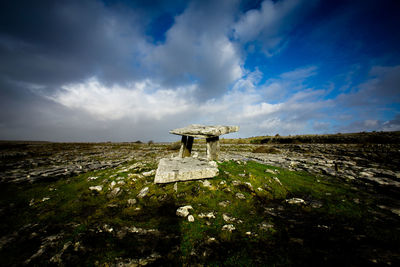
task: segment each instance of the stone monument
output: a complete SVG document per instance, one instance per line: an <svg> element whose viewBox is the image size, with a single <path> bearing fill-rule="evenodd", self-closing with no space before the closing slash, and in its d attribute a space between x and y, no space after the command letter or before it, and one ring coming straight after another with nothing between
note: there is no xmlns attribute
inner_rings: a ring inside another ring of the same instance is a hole
<svg viewBox="0 0 400 267"><path fill-rule="evenodd" d="M238 131L240 126L207 126L194 124L186 127L171 130L170 133L182 136L181 141L181 145L178 157L166 159L166 158L161 159L159 163L155 178L155 183L165 183L198 179L211 178L218 175L217 163L213 161L218 159L218 155L220 147L219 142L219 136L225 134ZM207 147L207 160L194 158L190 158L194 139L195 138L205 138Z"/></svg>

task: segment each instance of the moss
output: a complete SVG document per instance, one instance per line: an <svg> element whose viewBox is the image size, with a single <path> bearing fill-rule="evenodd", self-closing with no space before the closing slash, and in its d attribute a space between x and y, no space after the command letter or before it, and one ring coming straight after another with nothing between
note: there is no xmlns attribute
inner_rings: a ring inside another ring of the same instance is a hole
<svg viewBox="0 0 400 267"><path fill-rule="evenodd" d="M20 263L34 253L41 245L41 238L29 239L30 231L22 232L21 228L29 223L40 225L34 230L44 234L64 232L57 246L59 251L67 241L80 242L91 252L81 255L72 249L70 263L74 263L74 254L82 265L92 265L96 260L100 265L113 263L116 257L129 258L145 258L155 250L163 254L162 264L196 264L249 266L256 265L287 265L304 262L315 253L318 264L324 260L331 248L340 244L347 248L357 245L371 246L367 243L357 243L356 235L365 235L374 242L393 247L399 240L398 219L388 214L380 218L385 222L373 220L378 216L375 195L353 189L354 185L332 178L321 176L317 177L304 172L295 172L254 162L239 163L232 161L219 164L220 175L208 181L211 186L206 186L200 181L179 182L177 194L173 184L156 185L152 183L153 177L143 177L138 173L156 168L156 161L150 161L139 168L127 168L137 162L133 161L118 168L91 172L59 181L19 185L8 185L1 187L0 204L6 214L1 221L2 236L19 231L24 244L0 252L0 256L6 264ZM134 227L146 229L158 229L159 235L140 235L132 233L120 238L116 233L124 227ZM194 223L175 215L177 208L185 205L192 205L190 212L195 218ZM110 184L122 180L126 183L114 185L121 188L122 192L116 196L110 196ZM295 197L306 200L306 205L289 205L284 200ZM140 199L137 195L145 186L149 187L148 195ZM88 187L102 184L102 192L91 192ZM236 229L232 232L221 230L225 224L233 224ZM213 212L215 218L200 218L199 214ZM46 263L52 255L45 254L37 262ZM111 233L104 230L105 224L114 229ZM128 199L136 198L137 203L128 205ZM228 223L224 219L224 213L234 221ZM313 201L323 205L317 208L312 207ZM364 205L354 203L355 198L360 199ZM348 253L344 250L337 253L344 257ZM245 199L238 199L237 193L243 194ZM353 234L348 232L349 227L355 229ZM303 242L301 247L296 247L297 242ZM215 238L215 243L208 243L210 239ZM328 249L315 248L327 245ZM89 177L99 177L89 181ZM173 247L178 249L171 254ZM219 203L228 203L225 207Z"/></svg>

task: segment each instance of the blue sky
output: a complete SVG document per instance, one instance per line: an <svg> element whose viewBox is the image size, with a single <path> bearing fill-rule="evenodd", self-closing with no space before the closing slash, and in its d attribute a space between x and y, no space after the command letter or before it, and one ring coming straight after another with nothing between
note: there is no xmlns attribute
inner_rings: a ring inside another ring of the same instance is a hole
<svg viewBox="0 0 400 267"><path fill-rule="evenodd" d="M244 1L102 1L98 0L76 1L5 1L0 4L0 139L67 141L129 141L142 140L171 141L178 138L168 134L168 130L194 123L240 125L241 131L230 137L244 137L262 135L275 135L400 130L400 10L399 1L320 1L316 0Z"/></svg>

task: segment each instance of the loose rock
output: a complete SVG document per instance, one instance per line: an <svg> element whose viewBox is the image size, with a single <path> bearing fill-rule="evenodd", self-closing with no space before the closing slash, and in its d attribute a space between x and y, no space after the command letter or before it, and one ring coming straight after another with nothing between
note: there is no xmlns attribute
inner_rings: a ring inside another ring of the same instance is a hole
<svg viewBox="0 0 400 267"><path fill-rule="evenodd" d="M305 204L305 201L303 199L299 198L293 198L289 199L286 199L285 202L289 204L299 205L301 204Z"/></svg>
<svg viewBox="0 0 400 267"><path fill-rule="evenodd" d="M137 196L139 198L143 198L147 195L149 191L149 187L146 187L142 189Z"/></svg>
<svg viewBox="0 0 400 267"><path fill-rule="evenodd" d="M177 215L181 217L185 217L189 215L189 210L194 208L190 205L186 205L188 206L179 207L176 212L176 216Z"/></svg>
<svg viewBox="0 0 400 267"><path fill-rule="evenodd" d="M89 187L89 190L93 191L97 191L98 192L102 191L103 187L100 185L96 186L93 186Z"/></svg>
<svg viewBox="0 0 400 267"><path fill-rule="evenodd" d="M225 224L222 228L223 231L227 231L231 232L235 230L236 228L235 229L234 225L230 224L226 225Z"/></svg>
<svg viewBox="0 0 400 267"><path fill-rule="evenodd" d="M236 193L235 196L239 199L246 199L244 195L245 194L240 193Z"/></svg>

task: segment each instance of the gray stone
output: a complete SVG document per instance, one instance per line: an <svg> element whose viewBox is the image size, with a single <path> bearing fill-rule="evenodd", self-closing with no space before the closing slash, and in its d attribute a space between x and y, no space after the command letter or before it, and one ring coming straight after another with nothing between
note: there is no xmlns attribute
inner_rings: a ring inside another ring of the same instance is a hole
<svg viewBox="0 0 400 267"><path fill-rule="evenodd" d="M183 135L181 139L181 145L179 153L179 157L183 158L185 157L189 157L191 154L193 144L194 140L194 137L190 136Z"/></svg>
<svg viewBox="0 0 400 267"><path fill-rule="evenodd" d="M115 187L109 194L110 197L114 197L118 195L120 193L121 189L119 187Z"/></svg>
<svg viewBox="0 0 400 267"><path fill-rule="evenodd" d="M207 155L207 160L211 161L214 160L218 160L218 156L220 149L219 137L218 136L216 137L211 137L206 139L207 143L207 147L206 151Z"/></svg>
<svg viewBox="0 0 400 267"><path fill-rule="evenodd" d="M146 196L147 195L149 191L149 187L146 187L142 189L137 196L138 198L142 198Z"/></svg>
<svg viewBox="0 0 400 267"><path fill-rule="evenodd" d="M210 182L206 180L205 180L201 182L204 187L206 187L210 188L212 186Z"/></svg>
<svg viewBox="0 0 400 267"><path fill-rule="evenodd" d="M225 224L222 228L223 231L227 231L231 232L235 230L236 228L235 229L234 225L230 224L226 225Z"/></svg>
<svg viewBox="0 0 400 267"><path fill-rule="evenodd" d="M132 206L136 204L137 202L137 200L135 199L128 199L127 202L129 206Z"/></svg>
<svg viewBox="0 0 400 267"><path fill-rule="evenodd" d="M237 219L232 217L231 217L227 214L224 213L223 216L223 220L226 222L233 222Z"/></svg>
<svg viewBox="0 0 400 267"><path fill-rule="evenodd" d="M93 186L89 187L89 190L93 191L97 191L98 192L102 191L103 187L100 185L96 186Z"/></svg>
<svg viewBox="0 0 400 267"><path fill-rule="evenodd" d="M303 199L299 198L293 198L289 199L286 199L285 202L289 204L299 205L301 204L305 204L305 201Z"/></svg>
<svg viewBox="0 0 400 267"><path fill-rule="evenodd" d="M194 137L203 138L214 137L229 133L236 132L239 130L239 126L224 126L220 125L214 126L207 126L195 124L192 124L192 125L182 128L175 129L170 131L171 134L190 136Z"/></svg>
<svg viewBox="0 0 400 267"><path fill-rule="evenodd" d="M245 199L245 198L244 194L240 193L236 193L236 197L239 199Z"/></svg>
<svg viewBox="0 0 400 267"><path fill-rule="evenodd" d="M202 213L201 213L197 216L200 218L215 219L215 215L214 212L210 212L206 214Z"/></svg>
<svg viewBox="0 0 400 267"><path fill-rule="evenodd" d="M176 214L177 215L181 217L185 217L189 215L189 209L193 209L194 208L190 205L185 205L187 206L180 207L177 209Z"/></svg>
<svg viewBox="0 0 400 267"><path fill-rule="evenodd" d="M259 224L259 229L262 230L268 230L274 227L273 226L273 225L266 222L263 222Z"/></svg>
<svg viewBox="0 0 400 267"><path fill-rule="evenodd" d="M194 222L194 218L193 215L189 215L187 219L188 219L189 222Z"/></svg>
<svg viewBox="0 0 400 267"><path fill-rule="evenodd" d="M230 201L228 200L220 202L219 201L218 205L223 207L227 207L230 203Z"/></svg>
<svg viewBox="0 0 400 267"><path fill-rule="evenodd" d="M214 177L218 175L218 168L208 162L207 161L189 157L187 158L165 158L161 159L156 172L154 183L167 183L179 181L183 181L201 179Z"/></svg>
<svg viewBox="0 0 400 267"><path fill-rule="evenodd" d="M150 170L152 171L144 172L141 174L146 177L147 177L151 176L155 174L155 170Z"/></svg>

